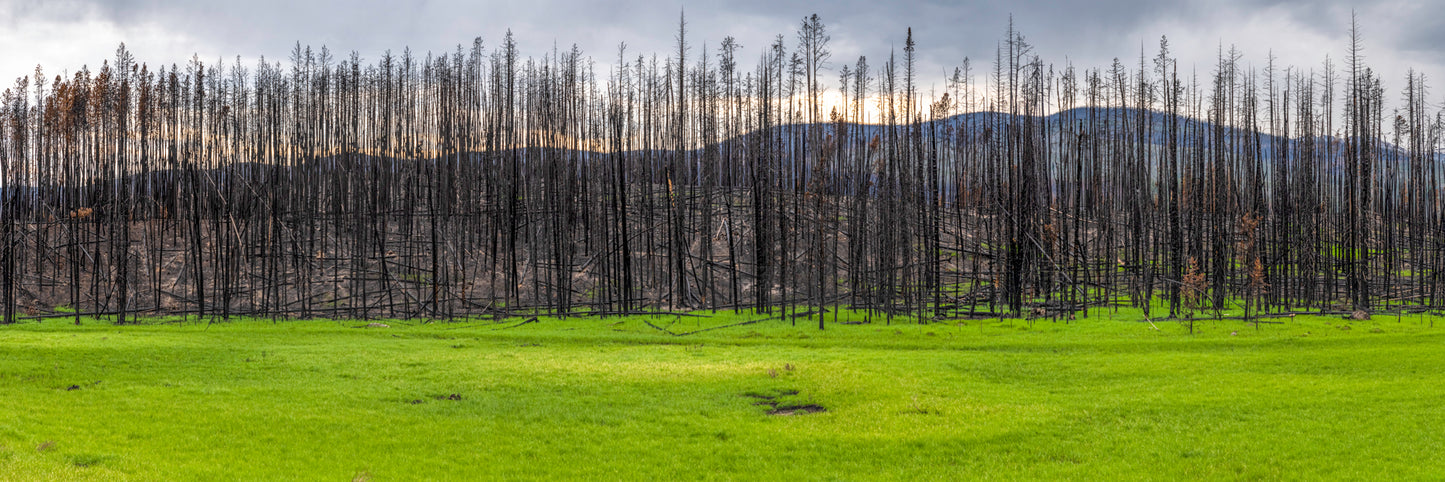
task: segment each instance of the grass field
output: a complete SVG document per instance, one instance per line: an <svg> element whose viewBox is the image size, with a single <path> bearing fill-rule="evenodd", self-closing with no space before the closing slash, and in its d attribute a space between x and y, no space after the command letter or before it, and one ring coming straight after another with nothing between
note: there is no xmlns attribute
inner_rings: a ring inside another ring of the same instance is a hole
<svg viewBox="0 0 1445 482"><path fill-rule="evenodd" d="M978 320L943 324L833 325L820 332L814 322L774 320L681 336L666 335L735 323L748 315L450 323L387 322L391 328L360 328L365 322L295 322L163 323L117 327L95 319L80 327L59 321L0 327L0 480L211 480L742 479L799 480L1034 478L1133 479L1421 479L1445 475L1445 329L1420 316L1356 321L1302 316L1256 327L1237 321L1202 321L1191 336L1177 323L1143 323L1126 313L1072 321Z"/></svg>

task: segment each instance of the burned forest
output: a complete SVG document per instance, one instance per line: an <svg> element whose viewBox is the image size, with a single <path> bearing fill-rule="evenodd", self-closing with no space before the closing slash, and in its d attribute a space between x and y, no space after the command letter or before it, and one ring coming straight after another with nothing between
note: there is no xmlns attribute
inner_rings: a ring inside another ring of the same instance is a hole
<svg viewBox="0 0 1445 482"><path fill-rule="evenodd" d="M672 52L638 54L621 47L597 61L575 48L524 58L511 34L441 53L388 52L371 59L297 45L287 61L190 61L180 65L142 65L123 45L99 68L22 76L0 98L0 297L4 321L103 315L123 324L145 316L452 319L525 315L590 316L745 309L824 327L842 310L864 311L876 322L994 316L1071 318L1127 305L1156 318L1276 313L1435 311L1445 308L1445 213L1441 206L1444 119L1422 73L1412 73L1392 92L1368 65L1356 27L1314 67L1248 63L1237 48L1224 48L1208 65L1181 64L1164 38L1136 59L1087 68L1043 60L1012 23L984 68L964 58L946 83L922 85L912 31L900 32L902 51L844 60L832 58L827 27L816 14L763 45L697 42L679 21Z"/></svg>

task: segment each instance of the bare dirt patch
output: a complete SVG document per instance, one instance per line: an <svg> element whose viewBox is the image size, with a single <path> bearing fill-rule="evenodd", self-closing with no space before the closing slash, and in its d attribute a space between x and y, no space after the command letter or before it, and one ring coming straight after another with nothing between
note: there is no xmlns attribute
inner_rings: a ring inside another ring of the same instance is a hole
<svg viewBox="0 0 1445 482"><path fill-rule="evenodd" d="M778 390L744 392L741 396L757 400L752 405L769 407L766 413L770 415L780 415L784 416L808 414L826 411L826 408L815 403L803 403L786 399L800 394L799 390L787 389L776 389Z"/></svg>
<svg viewBox="0 0 1445 482"><path fill-rule="evenodd" d="M768 411L769 415L786 416L808 414L827 411L824 407L816 404L807 404L805 405L798 405L780 406Z"/></svg>

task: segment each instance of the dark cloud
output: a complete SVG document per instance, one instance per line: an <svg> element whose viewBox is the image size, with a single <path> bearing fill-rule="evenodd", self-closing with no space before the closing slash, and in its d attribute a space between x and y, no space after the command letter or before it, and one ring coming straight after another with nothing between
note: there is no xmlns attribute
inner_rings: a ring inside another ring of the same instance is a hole
<svg viewBox="0 0 1445 482"><path fill-rule="evenodd" d="M1015 27L1047 62L1104 68L1113 58L1135 59L1142 48L1152 56L1160 35L1169 35L1186 65L1210 65L1218 45L1238 44L1256 62L1272 50L1284 61L1316 66L1326 53L1341 57L1352 4L1346 0L1223 0L1215 2L1124 0L1080 2L1033 0L946 1L942 0L842 0L826 2L795 0L739 0L728 2L674 3L633 0L606 1L552 0L495 1L437 0L399 3L390 1L200 0L179 3L148 0L0 0L0 12L12 27L29 22L62 23L87 19L115 25L112 37L139 35L132 25L171 43L161 52L146 52L141 44L133 49L142 60L172 63L188 48L208 58L241 56L284 59L295 42L374 58L384 50L447 51L480 35L491 47L511 28L525 54L538 55L575 44L604 64L615 58L617 45L626 42L631 53L668 55L673 50L679 12L685 8L694 55L705 49L714 52L724 36L733 35L754 56L781 33L791 45L797 23L807 14L819 13L832 33L833 65L851 64L860 54L876 61L901 48L907 28L912 27L919 46L919 71L935 81L968 56L978 70L988 70L1012 14ZM1412 65L1429 72L1445 65L1445 22L1433 2L1390 0L1366 5L1359 12L1370 55L1384 73ZM75 48L94 46L76 41ZM101 53L79 58L105 58Z"/></svg>
<svg viewBox="0 0 1445 482"><path fill-rule="evenodd" d="M1398 34L1395 44L1396 48L1419 56L1425 61L1438 65L1445 65L1445 9L1437 8L1429 12L1420 11L1420 15L1409 15L1403 26L1397 30ZM1445 76L1445 72L1435 72L1435 76Z"/></svg>

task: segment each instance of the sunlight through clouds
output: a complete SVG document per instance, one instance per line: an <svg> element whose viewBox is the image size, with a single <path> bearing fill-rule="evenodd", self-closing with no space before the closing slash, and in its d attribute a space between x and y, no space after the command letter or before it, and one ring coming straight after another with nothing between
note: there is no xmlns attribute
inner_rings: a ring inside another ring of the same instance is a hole
<svg viewBox="0 0 1445 482"><path fill-rule="evenodd" d="M602 3L543 0L528 2L478 2L435 0L400 6L379 0L337 1L252 0L245 2L206 0L174 3L151 0L0 0L1 80L30 74L38 62L49 75L88 66L96 70L123 40L139 61L153 65L184 62L196 54L207 64L241 57L248 66L260 57L284 63L296 42L319 49L323 45L342 58L354 50L364 59L375 59L388 50L396 54L409 47L416 56L450 51L480 36L489 50L498 45L507 31L512 31L522 55L538 57L576 45L602 73L617 62L619 44L626 43L625 61L673 55L679 13L686 11L691 58L716 55L723 37L731 35L743 46L737 53L739 68L750 68L779 36L791 49L800 18L818 12L832 36L828 89L837 89L836 73L865 55L875 67L901 51L905 31L912 26L918 46L919 95L926 98L947 88L946 77L966 58L971 58L975 82L986 80L1010 17L1047 66L1107 69L1115 57L1128 66L1156 55L1160 36L1168 36L1182 73L1210 74L1219 51L1238 46L1244 65L1262 73L1272 52L1278 70L1320 71L1327 55L1338 62L1344 58L1351 11L1356 8L1365 42L1365 63L1379 73L1387 90L1401 88L1410 67L1433 78L1445 74L1445 22L1431 1L1399 0L1355 4L1341 0L1223 0L1205 4L1182 1L1111 0L1084 4L1038 0L951 2L916 0L888 3L842 0L821 4L799 0L740 0L724 5L686 1L664 4L635 0Z"/></svg>
<svg viewBox="0 0 1445 482"><path fill-rule="evenodd" d="M56 2L40 4L0 6L0 44L5 46L5 55L0 57L0 76L7 87L16 77L32 75L37 64L41 65L48 79L65 72L74 73L85 67L96 70L105 62L112 61L114 52L122 41L142 62L157 63L181 62L194 54L213 59L220 53L183 30L170 28L157 22L140 22L130 25L122 25L103 15L93 6L76 2Z"/></svg>

